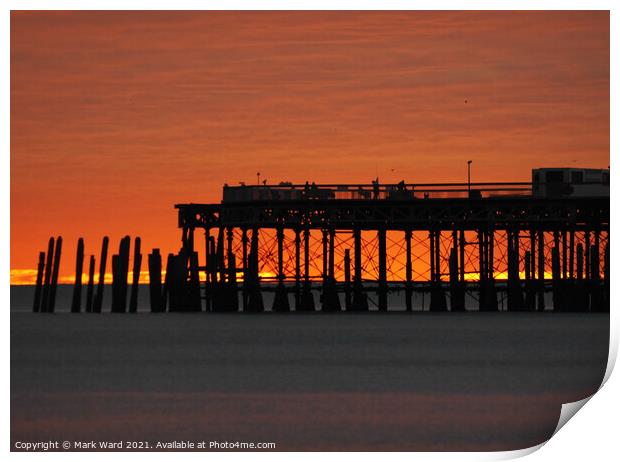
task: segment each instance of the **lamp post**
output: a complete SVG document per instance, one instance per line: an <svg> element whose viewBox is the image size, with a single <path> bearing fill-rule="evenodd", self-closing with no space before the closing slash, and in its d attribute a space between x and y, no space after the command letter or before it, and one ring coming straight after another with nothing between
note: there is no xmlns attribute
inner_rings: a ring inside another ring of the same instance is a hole
<svg viewBox="0 0 620 462"><path fill-rule="evenodd" d="M471 190L471 166L472 160L468 160L467 164L468 168L468 195L470 194Z"/></svg>

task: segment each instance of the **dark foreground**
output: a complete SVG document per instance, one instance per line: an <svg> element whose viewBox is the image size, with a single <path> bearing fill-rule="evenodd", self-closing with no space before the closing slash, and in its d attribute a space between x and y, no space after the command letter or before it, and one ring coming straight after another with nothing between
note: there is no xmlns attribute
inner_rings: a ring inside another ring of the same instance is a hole
<svg viewBox="0 0 620 462"><path fill-rule="evenodd" d="M175 441L208 442L274 442L277 450L510 450L533 446L548 439L556 427L562 403L581 399L597 391L608 361L609 314L505 313L448 314L408 313L249 315L180 314L90 315L11 313L11 443L30 441L133 441L154 443Z"/></svg>

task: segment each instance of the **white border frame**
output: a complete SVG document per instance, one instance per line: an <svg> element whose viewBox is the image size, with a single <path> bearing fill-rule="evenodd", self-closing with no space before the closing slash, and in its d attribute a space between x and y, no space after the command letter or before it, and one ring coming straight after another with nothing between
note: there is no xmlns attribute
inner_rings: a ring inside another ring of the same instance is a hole
<svg viewBox="0 0 620 462"><path fill-rule="evenodd" d="M611 153L617 152L620 129L618 122L619 97L618 93L620 2L609 0L578 1L574 0L486 0L445 0L437 2L415 0L349 1L304 0L294 4L280 0L249 1L239 0L209 4L195 0L154 0L150 1L128 0L48 0L9 0L2 3L0 19L0 141L2 150L0 176L0 204L4 210L0 232L0 274L4 282L0 287L1 295L5 308L5 322L2 350L4 378L2 385L3 395L3 417L1 425L5 451L9 451L10 417L10 353L10 298L9 294L10 274L10 18L10 10L199 10L203 9L218 10L250 9L255 10L503 10L610 10L610 161L612 165ZM535 452L529 460L582 460L587 457L592 460L606 460L618 455L617 426L618 419L613 410L620 410L620 378L610 375L616 360L618 347L618 310L614 305L620 294L611 279L611 320L609 361L603 387L579 413L579 417L574 419L546 444L518 451L487 453L382 453L380 457L392 460L495 460L519 457ZM227 460L251 459L267 462L290 460L291 455L286 453L210 453L208 459ZM54 460L82 460L85 455L77 453L37 453ZM132 453L132 458L155 460L169 460L170 455L165 453ZM360 461L377 459L374 453L349 453L345 456ZM204 461L205 453L177 453L173 456ZM315 461L318 453L296 453L295 459L303 461ZM616 198L618 175L612 167L611 172L612 197ZM321 453L321 459L342 460L344 453ZM97 460L109 460L110 453L90 453L87 458ZM613 245L611 251L612 268L619 264L619 253ZM616 222L620 208L612 203L611 222ZM21 460L31 454L10 452L11 459Z"/></svg>

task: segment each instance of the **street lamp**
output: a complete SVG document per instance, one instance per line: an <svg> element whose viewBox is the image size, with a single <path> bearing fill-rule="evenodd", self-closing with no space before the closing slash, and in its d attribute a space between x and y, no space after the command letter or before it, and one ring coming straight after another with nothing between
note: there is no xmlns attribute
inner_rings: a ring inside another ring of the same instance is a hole
<svg viewBox="0 0 620 462"><path fill-rule="evenodd" d="M470 194L471 190L471 166L472 160L468 160L467 164L468 166L468 194Z"/></svg>

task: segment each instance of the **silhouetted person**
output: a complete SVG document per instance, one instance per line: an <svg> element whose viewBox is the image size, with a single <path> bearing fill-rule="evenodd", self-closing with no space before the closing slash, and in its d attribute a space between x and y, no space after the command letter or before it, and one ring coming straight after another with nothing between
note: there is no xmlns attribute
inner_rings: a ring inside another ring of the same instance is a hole
<svg viewBox="0 0 620 462"><path fill-rule="evenodd" d="M373 199L379 199L379 181L378 176L376 179L372 181L373 189Z"/></svg>

